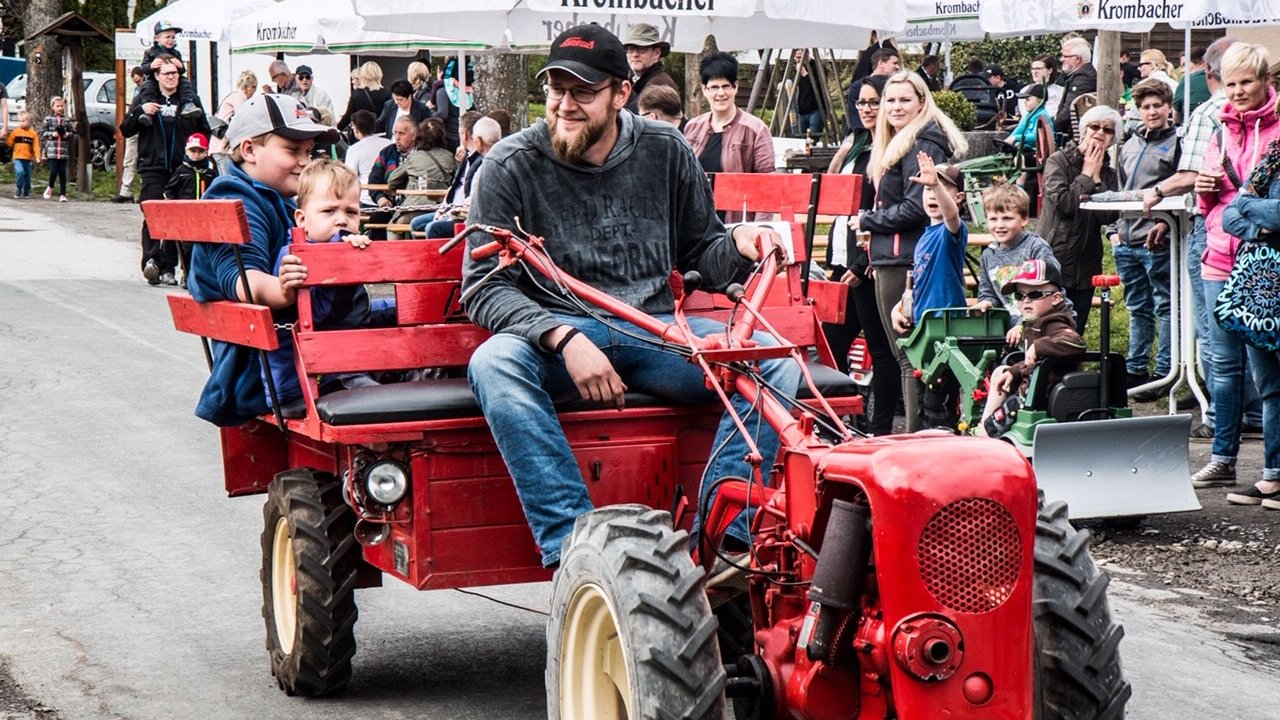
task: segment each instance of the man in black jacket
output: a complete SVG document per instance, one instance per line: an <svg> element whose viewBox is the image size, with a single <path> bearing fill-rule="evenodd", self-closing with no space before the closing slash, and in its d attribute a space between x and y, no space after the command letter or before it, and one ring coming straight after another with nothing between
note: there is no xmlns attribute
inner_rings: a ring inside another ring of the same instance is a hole
<svg viewBox="0 0 1280 720"><path fill-rule="evenodd" d="M632 73L632 92L625 107L632 112L638 112L638 99L642 91L647 87L663 85L670 87L680 93L681 89L664 69L661 60L670 53L670 43L660 40L659 29L651 24L639 23L630 26L623 42L627 55L627 60Z"/></svg>
<svg viewBox="0 0 1280 720"><path fill-rule="evenodd" d="M1097 73L1091 62L1092 48L1086 39L1075 37L1062 42L1060 58L1062 73L1061 83L1064 87L1064 94L1054 119L1054 129L1057 136L1057 146L1065 145L1065 140L1071 138L1074 130L1071 112L1073 102L1082 95L1097 91Z"/></svg>
<svg viewBox="0 0 1280 720"><path fill-rule="evenodd" d="M413 99L414 91L412 85L406 80L398 80L391 85L391 99L385 104L382 112L377 121L377 127L381 129L387 138L392 139L396 121L403 116L410 116L416 126L431 116L431 112L424 104Z"/></svg>
<svg viewBox="0 0 1280 720"><path fill-rule="evenodd" d="M155 74L159 90L159 101L142 103L138 97L121 123L121 133L126 138L138 136L138 173L141 179L140 201L163 198L165 188L173 173L182 163L185 154L184 141L194 133L209 133L209 128L204 111L194 118L178 114L180 71L176 62L169 61L160 66ZM145 220L141 232L143 275L151 285L175 285L178 250L176 243L162 240L152 240ZM149 125L139 121L144 115L153 120ZM191 101L203 111L199 98L195 97Z"/></svg>

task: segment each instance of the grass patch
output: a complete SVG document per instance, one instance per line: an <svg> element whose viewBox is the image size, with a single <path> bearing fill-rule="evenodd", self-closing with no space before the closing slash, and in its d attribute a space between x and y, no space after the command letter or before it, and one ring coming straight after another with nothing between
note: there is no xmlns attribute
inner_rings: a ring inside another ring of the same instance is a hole
<svg viewBox="0 0 1280 720"><path fill-rule="evenodd" d="M69 179L67 186L67 194L69 198L77 200L109 200L116 195L116 176L114 172L106 172L99 168L91 168L92 188L88 194L78 192L74 181ZM39 196L48 185L49 171L47 163L37 165L33 170L31 181L33 197ZM8 186L4 191L11 197L15 180L15 173L13 164L0 165L0 183ZM139 181L135 180L134 191L136 196Z"/></svg>

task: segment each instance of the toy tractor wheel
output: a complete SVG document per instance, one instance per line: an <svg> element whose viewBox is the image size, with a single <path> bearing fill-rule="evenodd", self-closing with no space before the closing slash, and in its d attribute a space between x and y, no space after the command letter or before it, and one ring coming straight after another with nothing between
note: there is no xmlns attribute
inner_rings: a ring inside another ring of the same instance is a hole
<svg viewBox="0 0 1280 720"><path fill-rule="evenodd" d="M287 695L320 696L341 690L351 678L351 660L355 652L354 626L358 615L353 591L361 552L353 536L355 515L343 499L341 482L329 476L304 469L295 469L278 474L270 485L264 513L262 585L264 597L263 612L272 673Z"/></svg>
<svg viewBox="0 0 1280 720"><path fill-rule="evenodd" d="M704 589L704 573L692 563L687 532L673 530L669 514L638 505L606 507L579 517L565 545L553 583L552 608L548 629L547 685L550 717L577 720L671 717L696 720L724 717L724 674L716 641L716 626Z"/></svg>
<svg viewBox="0 0 1280 720"><path fill-rule="evenodd" d="M1113 621L1106 594L1109 576L1097 569L1088 551L1089 532L1075 530L1068 521L1066 503L1056 502L1043 507L1038 514L1035 553L1035 590L1033 604L1035 646L1035 720L1121 720L1132 689L1123 676L1118 648L1124 629Z"/></svg>

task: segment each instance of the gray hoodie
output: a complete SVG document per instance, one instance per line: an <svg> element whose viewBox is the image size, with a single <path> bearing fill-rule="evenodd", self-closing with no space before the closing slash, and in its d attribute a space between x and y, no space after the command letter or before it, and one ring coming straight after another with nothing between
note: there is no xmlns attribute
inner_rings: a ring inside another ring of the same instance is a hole
<svg viewBox="0 0 1280 720"><path fill-rule="evenodd" d="M1133 133L1120 149L1118 171L1120 190L1125 191L1151 188L1177 172L1180 156L1180 143L1175 125L1170 124L1164 128L1149 131L1144 127ZM1145 244L1147 233L1154 226L1155 220L1148 217L1132 219L1121 218L1106 229L1107 235L1118 234L1122 243L1132 246L1140 246Z"/></svg>
<svg viewBox="0 0 1280 720"><path fill-rule="evenodd" d="M719 290L745 277L752 263L741 256L714 211L711 186L688 144L675 128L622 111L618 141L602 166L563 163L555 156L544 120L500 142L486 158L484 174L474 191L469 223L514 228L516 216L526 231L545 238L547 252L561 270L647 313L672 312L675 302L667 279L672 269L699 271L706 287ZM465 307L472 321L491 331L520 335L537 344L542 335L559 324L548 310L581 315L581 309L559 297L559 291L539 274L533 278L519 264L487 281ZM473 262L468 254L464 262L463 288L467 289L497 265L497 257ZM477 231L469 239L469 248L491 242L491 235Z"/></svg>
<svg viewBox="0 0 1280 720"><path fill-rule="evenodd" d="M1017 303L1009 296L1001 294L999 289L1016 276L1022 263L1028 260L1040 259L1061 269L1048 242L1036 233L1023 231L1010 247L1005 248L996 243L989 244L981 254L979 261L980 268L978 300L991 302L994 307L1007 309L1015 323L1020 320L1021 314Z"/></svg>

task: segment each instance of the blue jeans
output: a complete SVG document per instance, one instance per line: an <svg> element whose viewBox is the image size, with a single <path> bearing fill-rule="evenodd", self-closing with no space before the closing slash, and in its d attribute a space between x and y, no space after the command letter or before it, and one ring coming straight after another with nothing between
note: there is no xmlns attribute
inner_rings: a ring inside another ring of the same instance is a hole
<svg viewBox="0 0 1280 720"><path fill-rule="evenodd" d="M15 197L20 196L29 197L31 193L31 179L32 161L15 159L13 162L15 171Z"/></svg>
<svg viewBox="0 0 1280 720"><path fill-rule="evenodd" d="M1170 371L1170 299L1169 250L1150 251L1140 246L1130 246L1122 243L1112 247L1117 270L1124 287L1124 300L1129 313L1129 350L1126 363L1129 375L1144 375L1148 373L1151 349L1159 322L1159 334L1155 367L1155 375L1162 378Z"/></svg>
<svg viewBox="0 0 1280 720"><path fill-rule="evenodd" d="M1209 322L1209 351L1214 372L1209 380L1216 410L1212 454L1212 461L1234 463L1239 449L1241 421L1245 399L1246 386L1254 384L1246 377L1245 344L1234 336L1227 333L1215 322ZM1211 307L1226 282L1203 279L1204 297L1206 303Z"/></svg>
<svg viewBox="0 0 1280 720"><path fill-rule="evenodd" d="M823 132L825 125L822 111L820 109L809 113L797 113L797 137L805 137L807 130L811 132L813 137L817 139Z"/></svg>
<svg viewBox="0 0 1280 720"><path fill-rule="evenodd" d="M1264 463L1262 480L1280 480L1280 353L1273 351L1267 351L1248 346L1247 351L1253 374L1253 379L1262 401L1262 421L1264 445Z"/></svg>
<svg viewBox="0 0 1280 720"><path fill-rule="evenodd" d="M499 332L483 343L470 358L468 378L512 478L535 539L541 551L544 567L558 563L563 540L572 530L576 518L593 507L577 463L555 412L554 402L578 398L578 392L566 370L562 358L539 349L523 337ZM703 372L684 358L618 331L593 318L556 313L557 321L579 329L604 353L629 389L684 402L717 403L717 395L705 386ZM727 414L720 423L713 448L729 442L713 459L703 476L699 507L709 506L711 483L726 476L750 477L746 443ZM779 447L779 437L741 397L734 396L734 406L748 428L755 430L766 476ZM800 368L790 359L762 361L762 373L768 382L788 393L794 393L800 381ZM689 318L690 327L700 336L725 330L723 324L706 318ZM729 533L739 540L748 541L746 517L737 518ZM610 324L645 337L653 337L629 323L615 319ZM757 332L754 340L765 345L777 344L770 336ZM671 322L671 315L659 315L660 320Z"/></svg>

